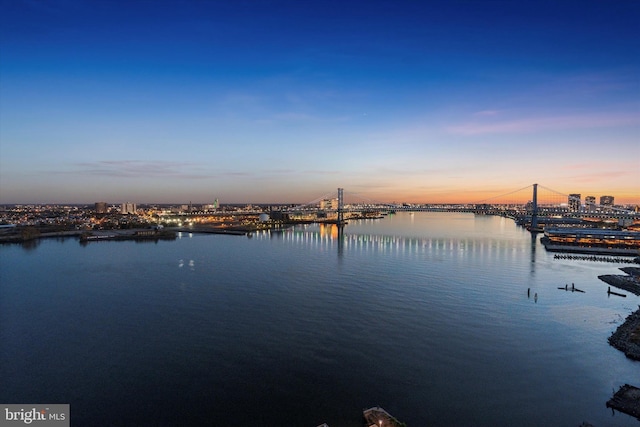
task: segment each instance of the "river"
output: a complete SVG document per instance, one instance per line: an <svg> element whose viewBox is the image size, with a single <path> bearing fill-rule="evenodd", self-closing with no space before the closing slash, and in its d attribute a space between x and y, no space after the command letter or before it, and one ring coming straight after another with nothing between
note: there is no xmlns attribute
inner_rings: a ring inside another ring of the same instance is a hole
<svg viewBox="0 0 640 427"><path fill-rule="evenodd" d="M623 265L554 259L530 233L505 218L458 213L400 213L380 219L348 223L340 239L335 226L306 225L278 232L260 232L250 237L181 233L175 241L143 242L115 241L81 244L75 239L49 239L30 246L0 245L0 403L69 403L73 426L196 426L200 425L314 427L326 421L330 427L360 427L362 408L380 405L409 426L577 426L585 420L597 426L638 426L636 419L607 409L604 404L623 383L638 384L639 365L608 345L607 338L627 315L638 308L638 298L609 296L599 274L617 274ZM585 293L565 292L557 287L573 284Z"/></svg>

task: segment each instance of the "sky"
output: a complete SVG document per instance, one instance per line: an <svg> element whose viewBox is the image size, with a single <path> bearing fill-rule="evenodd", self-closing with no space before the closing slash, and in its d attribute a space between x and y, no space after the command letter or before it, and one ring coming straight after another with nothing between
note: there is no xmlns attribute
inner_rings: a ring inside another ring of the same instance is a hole
<svg viewBox="0 0 640 427"><path fill-rule="evenodd" d="M328 1L0 0L0 203L214 203L305 203L341 189L371 201L419 203L474 203L538 183L561 194L614 195L616 203L640 203L640 2L633 0L558 0Z"/></svg>

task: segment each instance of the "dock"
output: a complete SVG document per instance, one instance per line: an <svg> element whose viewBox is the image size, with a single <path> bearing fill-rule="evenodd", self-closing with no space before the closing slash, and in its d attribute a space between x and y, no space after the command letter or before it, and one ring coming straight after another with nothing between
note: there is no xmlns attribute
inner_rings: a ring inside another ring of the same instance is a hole
<svg viewBox="0 0 640 427"><path fill-rule="evenodd" d="M640 420L640 388L626 384L622 386L606 404L607 407L611 408L635 417Z"/></svg>
<svg viewBox="0 0 640 427"><path fill-rule="evenodd" d="M124 230L114 230L90 232L83 232L79 239L81 243L96 241L125 240L134 240L138 241L149 240L174 240L177 236L176 232L169 230L145 229L128 229Z"/></svg>
<svg viewBox="0 0 640 427"><path fill-rule="evenodd" d="M367 427L406 427L406 424L402 423L382 408L380 407L373 407L368 409L363 410L363 416L365 423L364 425Z"/></svg>

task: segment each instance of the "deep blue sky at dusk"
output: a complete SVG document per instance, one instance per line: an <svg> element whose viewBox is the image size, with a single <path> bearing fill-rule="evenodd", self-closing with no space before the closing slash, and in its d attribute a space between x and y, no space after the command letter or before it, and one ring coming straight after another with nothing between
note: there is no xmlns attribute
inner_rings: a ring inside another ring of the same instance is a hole
<svg viewBox="0 0 640 427"><path fill-rule="evenodd" d="M186 202L308 202L341 187L374 200L406 202L478 201L537 182L563 193L613 194L617 202L640 203L640 1L592 1L144 1L0 0L0 203Z"/></svg>

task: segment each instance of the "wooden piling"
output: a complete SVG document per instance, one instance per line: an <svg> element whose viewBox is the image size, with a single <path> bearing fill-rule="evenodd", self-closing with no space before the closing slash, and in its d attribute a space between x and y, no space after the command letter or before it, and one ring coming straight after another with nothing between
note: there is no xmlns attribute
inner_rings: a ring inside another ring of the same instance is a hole
<svg viewBox="0 0 640 427"><path fill-rule="evenodd" d="M626 295L624 294L619 293L612 291L611 290L609 286L608 289L607 294L610 295L612 294L618 296L622 297L626 297Z"/></svg>

